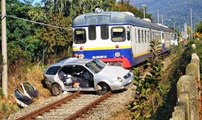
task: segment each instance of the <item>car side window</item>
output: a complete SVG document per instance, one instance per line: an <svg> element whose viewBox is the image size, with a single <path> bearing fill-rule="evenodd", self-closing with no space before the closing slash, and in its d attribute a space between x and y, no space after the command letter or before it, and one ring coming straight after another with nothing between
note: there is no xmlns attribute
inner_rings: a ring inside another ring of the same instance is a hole
<svg viewBox="0 0 202 120"><path fill-rule="evenodd" d="M55 66L48 68L48 70L46 72L46 74L51 75L55 75L57 72L61 67L59 66Z"/></svg>

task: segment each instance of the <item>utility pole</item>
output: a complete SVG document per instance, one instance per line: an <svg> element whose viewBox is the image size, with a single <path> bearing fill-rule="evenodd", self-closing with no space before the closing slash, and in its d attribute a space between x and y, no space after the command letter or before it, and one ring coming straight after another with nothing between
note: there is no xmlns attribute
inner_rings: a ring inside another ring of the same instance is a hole
<svg viewBox="0 0 202 120"><path fill-rule="evenodd" d="M159 9L157 9L157 23L159 23Z"/></svg>
<svg viewBox="0 0 202 120"><path fill-rule="evenodd" d="M7 40L6 25L6 0L1 0L1 23L2 35L1 33L2 39L2 50L3 64L2 79L2 85L3 93L7 99L8 96L8 82L7 78L8 80L7 73L8 69L7 62Z"/></svg>
<svg viewBox="0 0 202 120"><path fill-rule="evenodd" d="M179 28L179 34L181 30L181 26L179 24L178 28L179 26L178 30Z"/></svg>
<svg viewBox="0 0 202 120"><path fill-rule="evenodd" d="M146 4L142 4L143 10L144 20L146 17L146 6L147 8Z"/></svg>
<svg viewBox="0 0 202 120"><path fill-rule="evenodd" d="M191 35L190 35L192 39L192 27L193 29L192 20L192 8L190 8L190 16L191 28Z"/></svg>
<svg viewBox="0 0 202 120"><path fill-rule="evenodd" d="M164 24L163 15L161 15L161 24L163 25Z"/></svg>

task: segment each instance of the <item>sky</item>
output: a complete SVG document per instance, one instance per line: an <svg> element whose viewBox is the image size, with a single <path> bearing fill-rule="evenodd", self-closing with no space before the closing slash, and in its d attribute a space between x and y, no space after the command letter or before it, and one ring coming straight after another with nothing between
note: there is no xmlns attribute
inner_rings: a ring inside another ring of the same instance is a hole
<svg viewBox="0 0 202 120"><path fill-rule="evenodd" d="M34 0L33 4L38 3L42 2L40 1L42 0Z"/></svg>

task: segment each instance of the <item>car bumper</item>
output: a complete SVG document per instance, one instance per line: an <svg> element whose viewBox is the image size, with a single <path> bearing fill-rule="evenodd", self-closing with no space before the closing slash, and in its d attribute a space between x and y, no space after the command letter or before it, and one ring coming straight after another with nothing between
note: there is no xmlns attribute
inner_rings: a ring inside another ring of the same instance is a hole
<svg viewBox="0 0 202 120"><path fill-rule="evenodd" d="M110 86L112 91L119 90L126 89L128 85L129 87L130 83L131 85L132 79L129 79L125 80L123 82L119 82L111 83Z"/></svg>

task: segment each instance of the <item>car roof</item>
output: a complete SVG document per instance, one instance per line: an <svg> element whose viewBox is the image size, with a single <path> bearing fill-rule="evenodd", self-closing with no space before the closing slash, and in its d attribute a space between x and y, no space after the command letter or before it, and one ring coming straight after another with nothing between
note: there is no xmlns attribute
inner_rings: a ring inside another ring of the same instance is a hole
<svg viewBox="0 0 202 120"><path fill-rule="evenodd" d="M65 65L73 65L71 64L76 65L84 65L89 62L93 60L88 59L84 59L74 58L68 58L66 59L65 59L56 63L51 65L50 67L55 66L61 66L61 67Z"/></svg>

